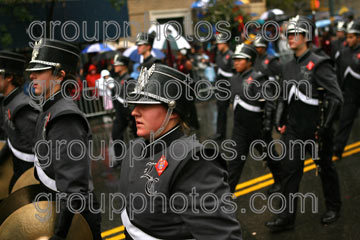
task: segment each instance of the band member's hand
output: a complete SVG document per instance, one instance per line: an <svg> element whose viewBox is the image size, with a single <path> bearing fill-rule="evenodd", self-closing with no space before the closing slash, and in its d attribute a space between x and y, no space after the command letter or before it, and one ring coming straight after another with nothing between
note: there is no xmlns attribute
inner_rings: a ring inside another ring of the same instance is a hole
<svg viewBox="0 0 360 240"><path fill-rule="evenodd" d="M284 134L286 130L286 126L284 124L281 128L280 125L277 129L280 134Z"/></svg>

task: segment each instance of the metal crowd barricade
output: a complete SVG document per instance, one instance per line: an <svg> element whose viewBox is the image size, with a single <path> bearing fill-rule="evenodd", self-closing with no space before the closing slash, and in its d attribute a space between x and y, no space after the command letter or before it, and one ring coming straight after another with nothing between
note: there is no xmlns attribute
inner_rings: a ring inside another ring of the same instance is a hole
<svg viewBox="0 0 360 240"><path fill-rule="evenodd" d="M102 97L95 94L93 88L84 88L78 99L76 101L79 108L85 115L88 118L96 117L100 116L109 115L113 113L115 109L108 110L104 109L103 99Z"/></svg>

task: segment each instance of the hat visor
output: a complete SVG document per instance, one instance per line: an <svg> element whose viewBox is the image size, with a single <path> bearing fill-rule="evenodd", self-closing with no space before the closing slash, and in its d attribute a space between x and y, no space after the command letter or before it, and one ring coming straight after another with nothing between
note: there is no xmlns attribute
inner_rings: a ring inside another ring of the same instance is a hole
<svg viewBox="0 0 360 240"><path fill-rule="evenodd" d="M135 92L131 92L129 97L128 97L126 102L130 104L162 104L163 102L157 100L150 97L144 92L139 93Z"/></svg>
<svg viewBox="0 0 360 240"><path fill-rule="evenodd" d="M294 27L296 28L288 28L286 32L287 34L292 33L307 33L309 32L305 29L298 27Z"/></svg>
<svg viewBox="0 0 360 240"><path fill-rule="evenodd" d="M347 31L347 33L352 34L360 34L360 31L358 30L351 29Z"/></svg>
<svg viewBox="0 0 360 240"><path fill-rule="evenodd" d="M29 72L32 71L39 71L51 69L54 67L52 66L47 65L40 63L30 63L26 69L24 70Z"/></svg>
<svg viewBox="0 0 360 240"><path fill-rule="evenodd" d="M137 46L142 45L149 44L149 42L147 41L140 41L136 42L136 44Z"/></svg>
<svg viewBox="0 0 360 240"><path fill-rule="evenodd" d="M256 48L262 47L266 48L267 46L264 44L254 44L254 47L258 47Z"/></svg>
<svg viewBox="0 0 360 240"><path fill-rule="evenodd" d="M251 55L250 57L249 55L242 53L238 54L234 54L232 58L235 59L251 59Z"/></svg>

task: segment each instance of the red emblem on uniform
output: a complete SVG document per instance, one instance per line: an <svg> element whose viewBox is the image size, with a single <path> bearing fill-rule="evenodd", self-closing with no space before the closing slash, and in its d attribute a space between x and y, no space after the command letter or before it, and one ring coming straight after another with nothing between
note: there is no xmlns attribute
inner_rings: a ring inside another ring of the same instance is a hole
<svg viewBox="0 0 360 240"><path fill-rule="evenodd" d="M269 59L265 59L264 63L267 65L269 63Z"/></svg>
<svg viewBox="0 0 360 240"><path fill-rule="evenodd" d="M51 111L47 116L46 118L45 127L46 128L50 119L51 115Z"/></svg>
<svg viewBox="0 0 360 240"><path fill-rule="evenodd" d="M328 40L326 40L325 43L326 45L330 45L330 41Z"/></svg>
<svg viewBox="0 0 360 240"><path fill-rule="evenodd" d="M8 118L10 121L11 117L10 108L9 110L8 108Z"/></svg>
<svg viewBox="0 0 360 240"><path fill-rule="evenodd" d="M357 56L358 59L360 59L360 53L358 53Z"/></svg>
<svg viewBox="0 0 360 240"><path fill-rule="evenodd" d="M230 57L230 55L228 53L226 56L227 61Z"/></svg>
<svg viewBox="0 0 360 240"><path fill-rule="evenodd" d="M347 42L345 40L343 43L343 46L346 46L347 44Z"/></svg>
<svg viewBox="0 0 360 240"><path fill-rule="evenodd" d="M159 176L163 173L168 165L168 163L164 155L159 159L159 160L155 166L157 172Z"/></svg>
<svg viewBox="0 0 360 240"><path fill-rule="evenodd" d="M307 65L306 67L309 71L312 70L315 65L311 60Z"/></svg>
<svg viewBox="0 0 360 240"><path fill-rule="evenodd" d="M252 76L251 76L246 80L249 85L253 80Z"/></svg>

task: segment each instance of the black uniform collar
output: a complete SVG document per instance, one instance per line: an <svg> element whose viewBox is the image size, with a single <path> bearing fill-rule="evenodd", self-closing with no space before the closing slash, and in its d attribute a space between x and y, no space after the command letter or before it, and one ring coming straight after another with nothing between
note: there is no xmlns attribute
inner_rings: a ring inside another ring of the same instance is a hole
<svg viewBox="0 0 360 240"><path fill-rule="evenodd" d="M128 75L128 71L126 72L125 73L121 75L119 73L119 79L123 79Z"/></svg>
<svg viewBox="0 0 360 240"><path fill-rule="evenodd" d="M267 58L268 54L266 52L263 54L262 55L258 54L259 58L259 59L263 60L263 59Z"/></svg>
<svg viewBox="0 0 360 240"><path fill-rule="evenodd" d="M61 99L62 97L61 91L59 91L57 92L48 99L45 102L43 106L43 110L44 112L48 110L51 106Z"/></svg>
<svg viewBox="0 0 360 240"><path fill-rule="evenodd" d="M297 57L294 53L294 58L297 63L299 63L306 59L311 53L310 49L307 49L304 54L299 57Z"/></svg>
<svg viewBox="0 0 360 240"><path fill-rule="evenodd" d="M165 143L166 147L169 147L171 143L177 139L181 138L184 134L181 129L180 125L176 125L176 126L167 132L163 135L158 138L151 143L150 144L148 140L145 141L146 145L144 149L145 152L146 150L146 157L149 157L151 153L151 148L154 148L154 154L155 154L162 151L164 149L163 148L162 144L155 144L161 140L162 141Z"/></svg>
<svg viewBox="0 0 360 240"><path fill-rule="evenodd" d="M227 48L229 49L224 52L220 52L222 56L224 56L229 53L230 49L231 48Z"/></svg>
<svg viewBox="0 0 360 240"><path fill-rule="evenodd" d="M359 50L360 46L360 44L357 44L355 47L351 48L354 52L358 50Z"/></svg>
<svg viewBox="0 0 360 240"><path fill-rule="evenodd" d="M253 69L253 67L249 68L250 69L243 71L245 72L240 73L240 77L242 78L246 78L249 74L250 75Z"/></svg>
<svg viewBox="0 0 360 240"><path fill-rule="evenodd" d="M16 88L12 91L5 97L4 98L3 103L4 101L4 106L10 103L15 97L16 96L21 92L21 89L17 87L18 88Z"/></svg>
<svg viewBox="0 0 360 240"><path fill-rule="evenodd" d="M151 54L146 58L144 58L143 63L144 63L151 60L153 57Z"/></svg>

